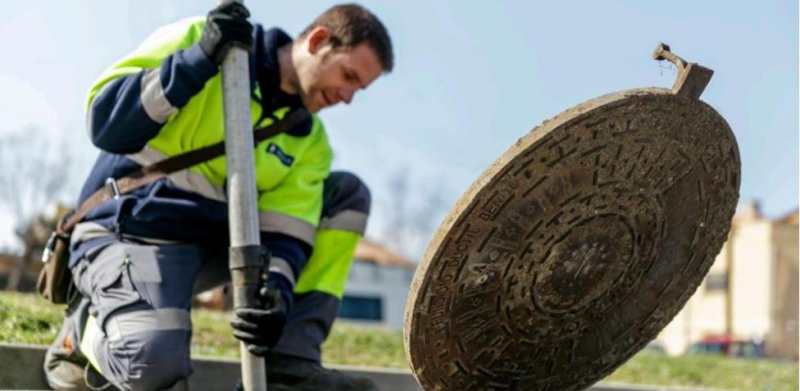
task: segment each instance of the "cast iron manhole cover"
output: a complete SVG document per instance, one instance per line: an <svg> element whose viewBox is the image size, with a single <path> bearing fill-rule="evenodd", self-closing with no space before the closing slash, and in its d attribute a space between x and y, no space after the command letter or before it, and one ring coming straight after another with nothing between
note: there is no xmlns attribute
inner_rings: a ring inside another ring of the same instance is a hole
<svg viewBox="0 0 800 391"><path fill-rule="evenodd" d="M513 145L464 194L433 238L413 280L406 313L406 348L414 374L425 390L582 390L610 373L647 344L672 319L698 287L726 239L738 197L740 165L737 145L729 125L713 108L698 99L704 85L688 95L688 85L671 90L655 88L631 90L602 96L573 108L540 125Z"/></svg>

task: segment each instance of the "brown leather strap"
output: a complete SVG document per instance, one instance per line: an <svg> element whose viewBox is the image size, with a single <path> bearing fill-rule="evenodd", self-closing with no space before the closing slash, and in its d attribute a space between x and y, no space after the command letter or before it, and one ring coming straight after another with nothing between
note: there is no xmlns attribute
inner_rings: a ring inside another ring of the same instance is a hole
<svg viewBox="0 0 800 391"><path fill-rule="evenodd" d="M168 158L145 167L138 171L116 180L116 188L113 192L106 187L98 190L83 202L79 208L66 221L61 227L59 234L69 234L74 228L92 209L116 196L122 195L151 183L170 174L224 155L225 151L224 141L215 144ZM266 139L282 133L300 124L309 118L310 114L303 108L292 111L281 120L267 127L254 130L254 140L256 144Z"/></svg>

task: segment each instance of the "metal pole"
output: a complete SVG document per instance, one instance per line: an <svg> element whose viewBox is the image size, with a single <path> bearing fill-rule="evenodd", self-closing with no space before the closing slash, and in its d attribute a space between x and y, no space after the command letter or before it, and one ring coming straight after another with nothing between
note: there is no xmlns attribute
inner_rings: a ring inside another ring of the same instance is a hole
<svg viewBox="0 0 800 391"><path fill-rule="evenodd" d="M235 308L255 306L260 276L263 264L261 257L253 155L254 145L251 123L249 70L248 53L244 50L234 47L227 54L222 65L222 73L225 125L226 132L225 139L226 159L227 165L230 244L230 267L233 284L233 298ZM266 371L263 358L251 354L241 342L242 383L245 391L266 391ZM219 5L224 4L236 0L219 0Z"/></svg>

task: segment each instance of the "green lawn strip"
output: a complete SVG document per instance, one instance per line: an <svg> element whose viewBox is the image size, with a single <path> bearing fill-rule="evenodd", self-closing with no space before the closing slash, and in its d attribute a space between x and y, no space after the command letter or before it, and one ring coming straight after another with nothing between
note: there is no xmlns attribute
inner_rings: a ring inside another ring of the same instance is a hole
<svg viewBox="0 0 800 391"><path fill-rule="evenodd" d="M401 368L405 369L409 368L405 357L402 332L396 331L354 325L341 322L336 322L330 337L323 346L323 358L324 362L339 364L368 366Z"/></svg>
<svg viewBox="0 0 800 391"><path fill-rule="evenodd" d="M332 364L354 365L401 368L408 368L403 349L402 332L370 327L359 326L337 321L330 336L323 347L323 361ZM231 336L229 322L231 317L230 313L225 313L199 310L193 312L193 353L201 355L218 356L237 358L239 351L238 341Z"/></svg>
<svg viewBox="0 0 800 391"><path fill-rule="evenodd" d="M49 344L57 335L63 318L64 307L49 304L38 296L33 295L0 293L0 341L35 344Z"/></svg>
<svg viewBox="0 0 800 391"><path fill-rule="evenodd" d="M779 362L767 360L740 360L715 356L693 355L670 358L658 353L641 352L605 380L623 383L715 388L722 389L769 391L794 391L798 389L798 364ZM382 367L407 368L401 332L337 321L328 340L323 347L323 359L324 363ZM61 323L64 307L51 305L34 295L0 293L0 341L47 345L55 338ZM232 337L229 322L231 318L230 313L196 310L192 312L193 330L193 340L192 353L196 355L239 358L239 343Z"/></svg>
<svg viewBox="0 0 800 391"><path fill-rule="evenodd" d="M794 363L764 360L733 359L709 355L689 355L671 358L658 353L640 352L605 380L616 382L692 387L704 387L721 389L777 391L794 391L798 389L798 365Z"/></svg>
<svg viewBox="0 0 800 391"><path fill-rule="evenodd" d="M230 322L232 315L226 312L199 310L194 310L192 313L193 333L192 342L192 355L217 356L232 358L239 358L239 346L238 341L233 337Z"/></svg>

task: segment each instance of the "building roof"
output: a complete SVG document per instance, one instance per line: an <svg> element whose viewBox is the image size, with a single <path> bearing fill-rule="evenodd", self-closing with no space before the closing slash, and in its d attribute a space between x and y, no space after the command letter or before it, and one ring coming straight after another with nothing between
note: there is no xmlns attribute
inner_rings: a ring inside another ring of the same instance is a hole
<svg viewBox="0 0 800 391"><path fill-rule="evenodd" d="M794 211L790 212L783 216L777 219L776 222L784 224L798 225L798 214L799 210L795 209Z"/></svg>
<svg viewBox="0 0 800 391"><path fill-rule="evenodd" d="M735 214L733 218L733 223L737 224L766 221L770 223L793 225L798 225L798 208L778 218L773 218L765 217L762 213L760 205L757 201L746 201L740 201L737 206Z"/></svg>
<svg viewBox="0 0 800 391"><path fill-rule="evenodd" d="M749 200L751 201L740 201L737 205L733 220L734 223L749 222L755 221L762 220L762 216L760 204L756 201Z"/></svg>
<svg viewBox="0 0 800 391"><path fill-rule="evenodd" d="M411 269L415 268L416 263L405 257L396 253L373 241L366 239L362 239L358 245L354 257L356 261L364 262L382 265L397 266Z"/></svg>

